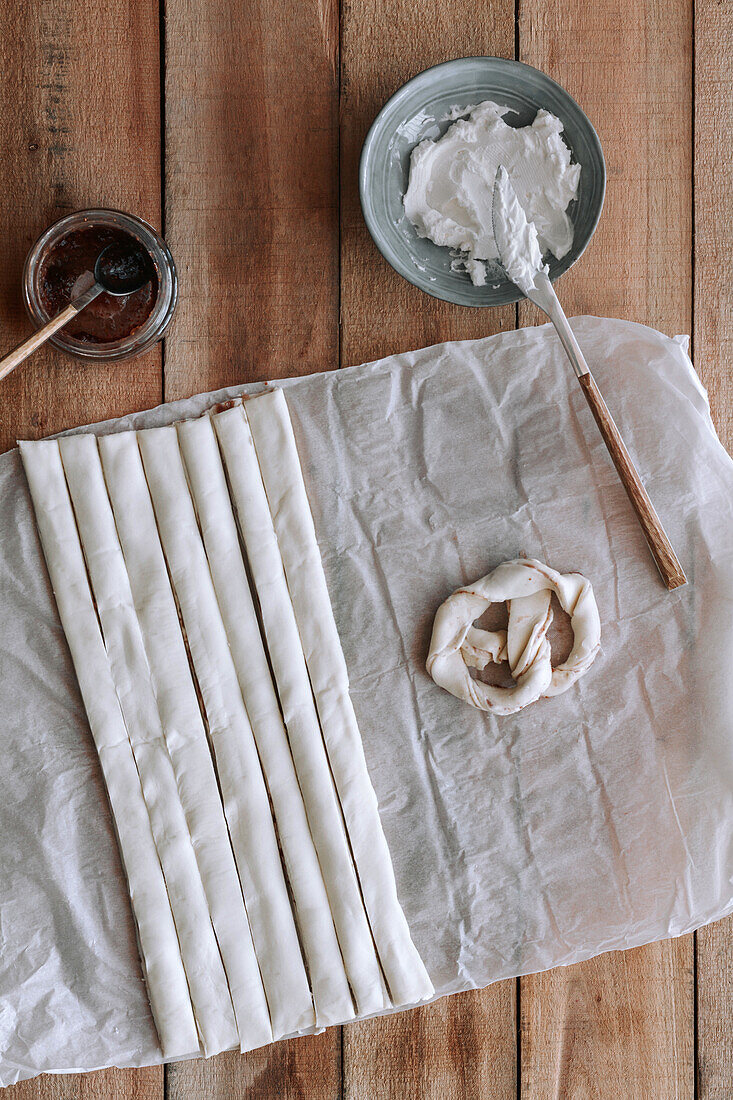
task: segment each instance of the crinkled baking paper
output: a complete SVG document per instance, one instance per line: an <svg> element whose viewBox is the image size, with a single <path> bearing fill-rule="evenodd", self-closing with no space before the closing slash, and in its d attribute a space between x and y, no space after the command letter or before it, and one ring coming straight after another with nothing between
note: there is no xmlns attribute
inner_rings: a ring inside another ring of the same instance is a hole
<svg viewBox="0 0 733 1100"><path fill-rule="evenodd" d="M442 345L335 372L282 382L290 410L364 747L412 936L439 995L679 934L727 914L733 907L733 463L714 434L705 397L683 343L632 323L581 317L572 325L690 580L670 594L657 575L644 539L555 334L548 325L475 341ZM19 454L0 457L0 938L0 1084L42 1072L154 1063L161 1060L142 977L125 883L99 767L47 575ZM433 616L449 593L523 553L564 572L579 570L593 583L602 621L602 650L589 672L568 692L504 719L477 712L437 687L424 670ZM220 400L263 389L255 384L201 396L95 427L101 433L162 425L197 415Z"/></svg>

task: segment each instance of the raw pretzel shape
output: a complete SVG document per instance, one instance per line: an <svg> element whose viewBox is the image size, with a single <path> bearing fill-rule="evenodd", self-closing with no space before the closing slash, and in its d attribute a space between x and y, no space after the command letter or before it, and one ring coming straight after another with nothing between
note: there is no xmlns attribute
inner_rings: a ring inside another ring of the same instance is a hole
<svg viewBox="0 0 733 1100"><path fill-rule="evenodd" d="M426 668L438 685L477 708L500 715L512 714L540 698L559 694L565 691L589 668L600 648L600 619L591 583L579 573L560 574L535 559L516 559L502 564L482 579L453 593L440 607L436 615ZM553 669L547 632L553 619L550 604L553 591L570 618L574 637L572 650L565 661ZM490 662L498 663L507 659L515 683L511 687L491 686L471 677L470 668L482 669ZM507 631L485 631L472 625L491 604L506 601L510 605Z"/></svg>

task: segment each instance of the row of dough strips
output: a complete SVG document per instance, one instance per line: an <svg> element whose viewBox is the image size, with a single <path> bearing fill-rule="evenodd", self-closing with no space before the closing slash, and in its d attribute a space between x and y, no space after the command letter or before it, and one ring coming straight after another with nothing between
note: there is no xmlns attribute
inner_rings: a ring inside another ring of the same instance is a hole
<svg viewBox="0 0 733 1100"><path fill-rule="evenodd" d="M105 780L129 888L150 1004L164 1058L258 1047L275 1039L426 1000L434 992L398 901L392 865L367 768L285 397L279 389L209 415L165 427L95 437L90 434L19 444L50 576Z"/></svg>

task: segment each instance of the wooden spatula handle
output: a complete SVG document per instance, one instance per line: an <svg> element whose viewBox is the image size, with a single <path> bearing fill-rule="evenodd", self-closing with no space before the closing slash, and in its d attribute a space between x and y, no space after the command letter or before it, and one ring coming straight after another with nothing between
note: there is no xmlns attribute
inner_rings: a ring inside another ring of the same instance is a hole
<svg viewBox="0 0 733 1100"><path fill-rule="evenodd" d="M76 315L78 311L75 304L71 304L40 329L34 333L0 361L0 380L10 373L34 351L44 343L57 331Z"/></svg>
<svg viewBox="0 0 733 1100"><path fill-rule="evenodd" d="M8 354L0 360L0 381L5 377L30 355L34 351L44 343L104 291L104 287L98 281L93 281L89 287L69 304L66 308Z"/></svg>
<svg viewBox="0 0 733 1100"><path fill-rule="evenodd" d="M660 521L615 423L608 409L592 374L588 372L577 377L614 464L643 530L651 552L666 585L670 591L687 583L686 576Z"/></svg>

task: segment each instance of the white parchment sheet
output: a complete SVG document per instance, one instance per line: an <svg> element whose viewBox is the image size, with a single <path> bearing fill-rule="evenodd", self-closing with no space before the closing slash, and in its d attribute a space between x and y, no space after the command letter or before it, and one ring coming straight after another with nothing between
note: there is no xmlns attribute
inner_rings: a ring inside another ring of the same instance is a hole
<svg viewBox="0 0 733 1100"><path fill-rule="evenodd" d="M715 437L703 391L681 343L631 323L582 317L572 324L691 582L670 595L663 585L558 340L549 326L434 347L333 373L284 382L369 765L413 937L440 995L688 931L733 910L733 463ZM100 772L49 584L18 453L0 459L0 1084L44 1071L145 1064L161 1060L140 974L132 921ZM454 589L524 551L561 571L580 570L593 582L602 620L602 654L573 690L506 719L476 712L432 684L424 668L434 610ZM96 428L103 432L163 424L199 413L221 399L262 387L246 386L169 405Z"/></svg>

